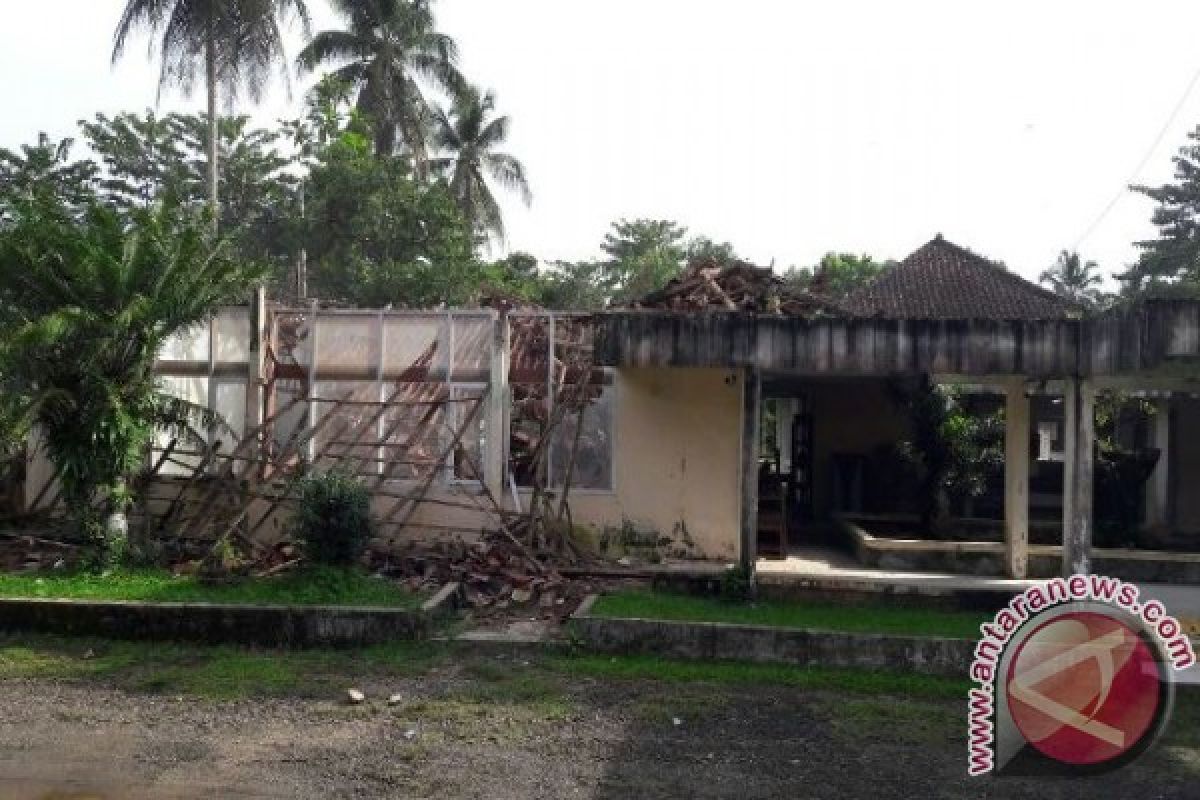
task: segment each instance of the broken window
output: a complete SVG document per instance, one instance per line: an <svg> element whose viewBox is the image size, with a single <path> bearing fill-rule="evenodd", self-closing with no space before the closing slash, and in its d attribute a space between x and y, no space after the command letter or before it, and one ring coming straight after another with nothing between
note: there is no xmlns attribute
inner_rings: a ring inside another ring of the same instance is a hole
<svg viewBox="0 0 1200 800"><path fill-rule="evenodd" d="M592 325L586 316L535 313L510 315L511 331L510 375L511 410L509 454L509 473L518 486L529 489L541 482L548 488L570 487L579 489L612 490L612 374L592 364Z"/></svg>

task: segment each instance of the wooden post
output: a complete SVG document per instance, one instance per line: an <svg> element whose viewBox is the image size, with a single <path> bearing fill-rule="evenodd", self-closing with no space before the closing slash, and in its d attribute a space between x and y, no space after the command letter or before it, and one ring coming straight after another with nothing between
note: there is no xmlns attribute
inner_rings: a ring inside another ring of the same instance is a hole
<svg viewBox="0 0 1200 800"><path fill-rule="evenodd" d="M1169 502L1170 462L1171 403L1169 395L1156 401L1156 412L1153 423L1152 434L1152 445L1159 450L1160 454L1154 470L1146 486L1145 520L1146 526L1159 526L1169 524L1170 518Z"/></svg>
<svg viewBox="0 0 1200 800"><path fill-rule="evenodd" d="M489 372L489 390L485 421L485 443L486 451L483 455L483 481L494 498L504 498L504 477L508 446L508 418L509 390L508 381L511 331L507 314L500 314L494 319Z"/></svg>
<svg viewBox="0 0 1200 800"><path fill-rule="evenodd" d="M1005 501L1004 505L1005 539L1005 564L1008 577L1022 579L1027 575L1028 556L1029 466L1030 436L1030 401L1025 392L1024 380L1017 380L1006 386L1005 443Z"/></svg>
<svg viewBox="0 0 1200 800"><path fill-rule="evenodd" d="M1065 440L1064 449L1063 556L1062 569L1064 576L1088 573L1091 566L1093 511L1094 419L1094 390L1090 381L1082 378L1070 378L1064 382Z"/></svg>
<svg viewBox="0 0 1200 800"><path fill-rule="evenodd" d="M741 447L741 507L740 564L749 574L753 575L757 558L758 469L761 401L761 374L756 367L747 367L742 372L743 388Z"/></svg>

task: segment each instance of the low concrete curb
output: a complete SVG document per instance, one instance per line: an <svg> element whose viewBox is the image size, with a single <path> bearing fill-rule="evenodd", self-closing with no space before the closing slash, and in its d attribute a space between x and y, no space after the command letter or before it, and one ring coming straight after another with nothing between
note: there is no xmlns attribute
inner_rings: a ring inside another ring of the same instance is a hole
<svg viewBox="0 0 1200 800"><path fill-rule="evenodd" d="M276 647L358 646L389 641L425 639L432 633L437 618L454 607L459 584L447 584L417 609L395 609L375 607L254 605L173 602L101 601L70 599L0 598L0 631L28 631L72 635L91 635L118 638L185 641L212 644L237 644Z"/></svg>
<svg viewBox="0 0 1200 800"><path fill-rule="evenodd" d="M572 618L572 627L585 648L605 653L649 654L682 659L731 660L811 666L906 670L951 677L967 677L975 642L964 639L782 628L709 622L685 622L648 619L594 617L590 612L596 596L585 599Z"/></svg>
<svg viewBox="0 0 1200 800"><path fill-rule="evenodd" d="M938 572L980 576L1003 576L1004 543L1000 541L946 541L927 539L903 539L875 536L853 519L839 517L834 520L855 551L857 561L866 568L899 572ZM1200 582L1200 554L1155 550L1093 547L1092 552L1093 570L1099 574L1115 576L1128 581L1189 585ZM1045 579L1059 576L1062 568L1062 546L1031 544L1028 548L1028 572L1031 579Z"/></svg>

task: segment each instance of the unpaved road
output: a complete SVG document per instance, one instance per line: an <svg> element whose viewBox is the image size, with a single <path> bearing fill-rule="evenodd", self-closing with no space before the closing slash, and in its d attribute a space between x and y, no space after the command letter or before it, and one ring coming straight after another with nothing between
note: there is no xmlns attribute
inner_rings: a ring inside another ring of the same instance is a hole
<svg viewBox="0 0 1200 800"><path fill-rule="evenodd" d="M0 799L282 798L836 798L1083 797L1194 798L1200 795L1200 747L1195 730L1177 731L1149 757L1116 774L1082 781L967 780L964 773L963 703L786 689L584 679L550 687L539 681L516 682L496 693L482 678L445 671L365 686L370 702L353 708L335 698L285 697L224 702L36 680L0 681ZM383 701L393 691L404 696L395 706Z"/></svg>

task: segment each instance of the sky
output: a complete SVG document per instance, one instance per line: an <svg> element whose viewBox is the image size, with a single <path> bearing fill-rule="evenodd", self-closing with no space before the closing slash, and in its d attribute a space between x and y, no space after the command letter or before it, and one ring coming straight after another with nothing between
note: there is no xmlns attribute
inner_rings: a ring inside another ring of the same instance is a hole
<svg viewBox="0 0 1200 800"><path fill-rule="evenodd" d="M544 260L592 258L613 219L644 217L675 219L694 233L733 243L743 258L779 269L815 263L827 250L851 251L899 259L938 233L1033 278L1064 248L1077 248L1108 271L1119 271L1136 257L1133 242L1153 235L1150 201L1122 189L1130 182L1158 183L1171 178L1171 157L1200 118L1200 58L1191 33L1200 29L1200 4L1190 0L1143 0L1137 3L1011 0L1005 3L866 0L438 0L438 27L458 40L467 77L497 92L499 109L513 118L508 148L527 166L535 202L527 209L515 197L504 199L509 249L530 251ZM155 106L157 69L138 40L118 65L110 65L111 35L125 0L0 0L0 147L35 141L38 131L67 137L79 118ZM263 123L297 115L310 79L293 78L291 95L279 80L259 107L238 107ZM338 25L326 0L308 0L317 30ZM166 93L159 110L198 110L204 100ZM292 32L290 53L299 49L300 31Z"/></svg>

